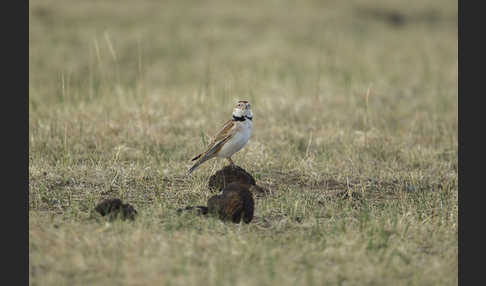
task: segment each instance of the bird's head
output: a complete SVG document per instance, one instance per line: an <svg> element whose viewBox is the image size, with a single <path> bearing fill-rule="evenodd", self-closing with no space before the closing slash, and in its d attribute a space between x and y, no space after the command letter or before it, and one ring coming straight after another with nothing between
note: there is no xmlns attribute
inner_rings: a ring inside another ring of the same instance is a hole
<svg viewBox="0 0 486 286"><path fill-rule="evenodd" d="M252 120L253 116L253 113L251 109L251 105L248 101L240 100L236 105L234 109L232 114L234 119L237 120L245 120L247 119Z"/></svg>

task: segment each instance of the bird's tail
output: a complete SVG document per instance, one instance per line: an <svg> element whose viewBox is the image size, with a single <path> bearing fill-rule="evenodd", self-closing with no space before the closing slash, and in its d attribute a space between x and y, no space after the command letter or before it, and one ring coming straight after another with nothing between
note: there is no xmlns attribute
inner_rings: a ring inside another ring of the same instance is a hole
<svg viewBox="0 0 486 286"><path fill-rule="evenodd" d="M188 176L201 165L201 164L209 159L213 158L215 155L221 148L231 137L231 135L227 136L209 149L209 150L193 158L192 161L197 160L197 162L189 169L187 175L185 176Z"/></svg>
<svg viewBox="0 0 486 286"><path fill-rule="evenodd" d="M204 162L210 158L209 156L204 156L200 158L188 171L186 175L187 176L188 176L195 170Z"/></svg>
<svg viewBox="0 0 486 286"><path fill-rule="evenodd" d="M200 162L196 162L188 171L186 175L187 176L189 176L192 172L198 168L201 163Z"/></svg>
<svg viewBox="0 0 486 286"><path fill-rule="evenodd" d="M191 159L191 161L194 161L200 158L204 153L202 153L198 155Z"/></svg>

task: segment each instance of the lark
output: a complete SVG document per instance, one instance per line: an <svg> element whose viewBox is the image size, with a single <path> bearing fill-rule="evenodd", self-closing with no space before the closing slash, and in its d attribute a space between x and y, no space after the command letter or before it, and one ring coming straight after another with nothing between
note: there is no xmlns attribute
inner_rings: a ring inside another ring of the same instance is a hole
<svg viewBox="0 0 486 286"><path fill-rule="evenodd" d="M194 157L191 161L196 161L194 165L189 169L187 175L189 175L203 163L208 160L215 157L226 158L231 165L235 165L231 157L234 154L242 149L246 145L250 138L252 130L252 125L253 113L249 102L241 100L235 106L232 113L232 119L228 120L223 126L220 131L216 134L207 148L204 152Z"/></svg>

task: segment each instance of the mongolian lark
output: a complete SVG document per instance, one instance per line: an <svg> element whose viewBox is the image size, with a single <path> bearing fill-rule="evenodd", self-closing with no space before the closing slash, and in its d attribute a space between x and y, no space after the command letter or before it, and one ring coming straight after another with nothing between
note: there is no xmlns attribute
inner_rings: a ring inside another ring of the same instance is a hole
<svg viewBox="0 0 486 286"><path fill-rule="evenodd" d="M239 151L246 145L250 138L252 127L253 112L252 112L250 103L247 101L239 101L233 110L232 118L225 123L220 131L216 134L206 150L206 151L196 156L191 160L196 162L188 171L187 175L191 174L196 169L203 163L212 158L217 157L226 158L233 166L234 163L231 158L233 154Z"/></svg>

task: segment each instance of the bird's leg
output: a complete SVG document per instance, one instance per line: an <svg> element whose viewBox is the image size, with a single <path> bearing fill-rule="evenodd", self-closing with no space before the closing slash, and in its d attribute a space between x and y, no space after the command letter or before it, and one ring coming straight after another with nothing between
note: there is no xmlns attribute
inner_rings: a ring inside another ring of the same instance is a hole
<svg viewBox="0 0 486 286"><path fill-rule="evenodd" d="M235 166L235 164L231 158L232 157L228 157L227 160L230 162L231 166Z"/></svg>

